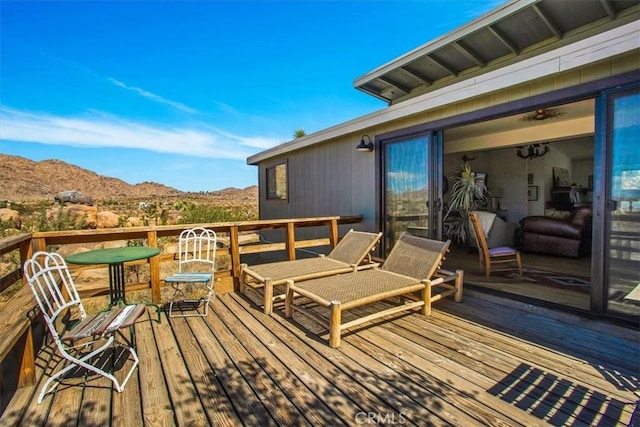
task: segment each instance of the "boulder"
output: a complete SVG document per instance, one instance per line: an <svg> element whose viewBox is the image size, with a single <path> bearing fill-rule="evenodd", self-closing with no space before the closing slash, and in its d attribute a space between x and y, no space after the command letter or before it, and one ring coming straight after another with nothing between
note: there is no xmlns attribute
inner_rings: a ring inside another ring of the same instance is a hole
<svg viewBox="0 0 640 427"><path fill-rule="evenodd" d="M69 203L80 204L93 205L93 201L91 197L82 193L78 191L62 191L55 196L54 199L61 204Z"/></svg>
<svg viewBox="0 0 640 427"><path fill-rule="evenodd" d="M95 229L97 226L97 207L82 205L70 205L60 208L54 208L47 210L47 218L51 221L56 221L62 215L64 219L68 216L69 221L73 223L76 226L82 225L82 229Z"/></svg>
<svg viewBox="0 0 640 427"><path fill-rule="evenodd" d="M118 215L112 212L108 211L102 211L97 213L97 228L113 228L118 227L120 219Z"/></svg>
<svg viewBox="0 0 640 427"><path fill-rule="evenodd" d="M139 217L129 217L127 220L127 226L132 227L144 226L142 219Z"/></svg>
<svg viewBox="0 0 640 427"><path fill-rule="evenodd" d="M70 218L74 218L77 224L83 222L83 229L95 229L97 226L97 207L81 205L71 205L63 209L69 212Z"/></svg>
<svg viewBox="0 0 640 427"><path fill-rule="evenodd" d="M7 208L0 208L0 220L4 226L12 228L21 229L21 221L19 211Z"/></svg>

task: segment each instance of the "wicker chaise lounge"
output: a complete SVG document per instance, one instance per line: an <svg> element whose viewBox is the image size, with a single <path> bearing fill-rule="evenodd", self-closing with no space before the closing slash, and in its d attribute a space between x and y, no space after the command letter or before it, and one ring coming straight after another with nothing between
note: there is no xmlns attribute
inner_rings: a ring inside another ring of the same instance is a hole
<svg viewBox="0 0 640 427"><path fill-rule="evenodd" d="M249 289L257 290L264 287L264 314L271 314L273 310L274 287L285 284L287 280L299 281L355 271L361 268L373 268L376 264L370 263L370 254L381 237L382 233L373 233L350 230L331 251L328 255L311 258L269 263L250 266L246 264L241 264L240 285L240 292L244 294ZM368 264L361 265L365 258L369 260Z"/></svg>
<svg viewBox="0 0 640 427"><path fill-rule="evenodd" d="M451 241L441 242L402 233L382 267L324 278L310 280L298 283L290 279L287 283L285 313L288 318L292 317L294 310L298 311L323 324L329 323L329 345L334 348L340 345L341 331L381 317L420 307L423 315L429 315L431 311L431 303L453 294L456 302L461 302L463 287L463 270L453 272L439 269ZM398 296L406 296L409 301L342 324L342 311L351 309ZM308 306L309 300L313 303L331 309L328 320ZM439 293L432 294L433 287L441 287L446 289ZM415 294L418 290L421 294L419 299Z"/></svg>

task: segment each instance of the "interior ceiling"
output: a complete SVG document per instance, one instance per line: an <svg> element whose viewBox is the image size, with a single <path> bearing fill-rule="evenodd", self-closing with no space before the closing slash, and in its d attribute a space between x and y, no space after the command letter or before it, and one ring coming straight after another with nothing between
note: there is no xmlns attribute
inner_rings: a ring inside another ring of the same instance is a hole
<svg viewBox="0 0 640 427"><path fill-rule="evenodd" d="M487 140L491 140L491 135L502 134L510 132L536 134L535 128L543 124L552 123L560 125L564 122L568 123L581 118L588 118L595 121L595 99L588 99L583 101L548 107L547 109L563 113L558 116L539 121L535 120L527 121L522 118L535 114L536 110L519 114L444 130L444 137L445 145L451 145L460 140L471 140L475 138ZM574 158L593 158L593 144L585 144L584 135L577 133L574 138L562 137L562 151ZM530 143L558 141L551 138L543 141L532 139ZM511 144L511 146L521 146L522 142ZM505 148L509 146L503 145L499 148ZM469 149L463 151L469 152ZM594 139L589 137L591 141Z"/></svg>
<svg viewBox="0 0 640 427"><path fill-rule="evenodd" d="M536 113L536 110L520 114L472 124L449 129L445 131L445 137L447 141L453 141L459 139L493 134L503 132L530 128L534 128L542 123L555 122L553 123L564 122L585 117L594 117L595 107L595 100L589 99L573 103L556 106L551 106L545 109L558 111L565 113L557 117L554 117L539 121L536 120L528 121L522 119Z"/></svg>
<svg viewBox="0 0 640 427"><path fill-rule="evenodd" d="M402 101L483 72L494 64L519 61L538 49L567 43L571 35L596 26L603 31L625 23L623 18L639 10L640 4L637 0L593 0L589 1L567 0L519 0L505 3L493 12L455 31L422 46L355 80L354 87L391 104Z"/></svg>

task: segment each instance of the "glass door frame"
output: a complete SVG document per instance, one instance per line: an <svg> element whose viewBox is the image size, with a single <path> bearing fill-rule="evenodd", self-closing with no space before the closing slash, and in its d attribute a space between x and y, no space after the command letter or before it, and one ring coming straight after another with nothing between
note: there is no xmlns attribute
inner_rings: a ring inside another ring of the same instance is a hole
<svg viewBox="0 0 640 427"><path fill-rule="evenodd" d="M409 126L405 128L390 131L376 136L376 141L386 142L423 134L442 135L434 129L446 131L447 129L510 115L519 114L549 105L558 105L592 98L596 101L594 140L594 171L593 229L591 277L594 288L590 296L591 305L590 309L575 309L580 313L592 315L599 318L613 318L605 310L605 288L608 279L605 275L604 260L606 231L604 225L605 221L603 215L605 204L604 192L606 187L607 167L607 130L606 101L608 94L640 85L637 70L623 73L540 94L475 111L466 112ZM383 158L382 150L377 150L376 169L376 222L380 230L384 230L383 195ZM443 145L447 143L441 136L433 143L439 148L432 157L432 173L442 176L443 160ZM432 189L431 195L435 194L442 200L442 183L438 190ZM550 304L550 306L571 310L570 306ZM630 319L615 317L611 320L620 320L627 325ZM433 225L432 230L442 233L441 225Z"/></svg>
<svg viewBox="0 0 640 427"><path fill-rule="evenodd" d="M398 134L379 140L380 144L379 169L380 170L378 188L380 188L379 205L380 215L379 219L380 229L383 233L383 238L381 251L384 257L388 250L387 236L390 230L387 230L386 205L386 162L385 153L388 144L396 144L422 137L426 138L427 150L427 188L428 200L427 204L428 226L426 237L436 239L442 239L442 221L443 179L443 136L443 131L426 130L426 131Z"/></svg>
<svg viewBox="0 0 640 427"><path fill-rule="evenodd" d="M613 104L616 99L627 94L637 93L640 88L640 82L634 83L605 90L596 99L596 129L594 165L594 188L595 192L594 209L594 216L592 266L592 280L591 311L610 318L615 318L623 320L637 320L623 314L608 310L608 297L610 285L609 267L610 239L612 231L612 207L614 203L612 199L613 155Z"/></svg>

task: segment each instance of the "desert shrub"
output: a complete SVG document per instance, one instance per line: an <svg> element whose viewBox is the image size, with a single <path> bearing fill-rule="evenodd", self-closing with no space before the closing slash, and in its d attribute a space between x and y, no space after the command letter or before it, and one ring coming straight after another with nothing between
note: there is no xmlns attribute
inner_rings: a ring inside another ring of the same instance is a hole
<svg viewBox="0 0 640 427"><path fill-rule="evenodd" d="M22 229L44 232L45 231L59 231L81 229L86 225L87 217L85 214L80 220L74 220L74 219L69 211L64 211L61 205L53 218L47 218L47 206L45 203L41 203L38 212L26 219Z"/></svg>
<svg viewBox="0 0 640 427"><path fill-rule="evenodd" d="M227 208L216 206L199 205L194 203L183 204L181 211L181 217L178 223L185 224L207 223L220 222L224 222L243 221L249 219L246 210L237 207Z"/></svg>

